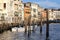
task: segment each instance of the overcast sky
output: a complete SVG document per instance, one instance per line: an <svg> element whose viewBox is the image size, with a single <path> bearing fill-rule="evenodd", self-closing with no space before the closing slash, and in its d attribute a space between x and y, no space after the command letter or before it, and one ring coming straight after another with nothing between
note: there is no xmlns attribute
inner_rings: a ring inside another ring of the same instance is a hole
<svg viewBox="0 0 60 40"><path fill-rule="evenodd" d="M39 4L41 7L48 8L60 8L60 0L23 0L23 2L31 2Z"/></svg>

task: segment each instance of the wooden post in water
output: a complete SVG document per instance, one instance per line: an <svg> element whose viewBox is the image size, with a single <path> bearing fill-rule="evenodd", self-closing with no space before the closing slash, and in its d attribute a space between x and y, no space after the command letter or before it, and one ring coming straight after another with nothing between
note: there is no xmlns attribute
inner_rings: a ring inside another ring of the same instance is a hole
<svg viewBox="0 0 60 40"><path fill-rule="evenodd" d="M31 15L29 15L28 20L28 38L30 36L31 32L31 26L30 28L31 24Z"/></svg>
<svg viewBox="0 0 60 40"><path fill-rule="evenodd" d="M24 21L25 29L25 33L27 33L27 22L26 24L27 20L25 17Z"/></svg>
<svg viewBox="0 0 60 40"><path fill-rule="evenodd" d="M35 18L33 21L33 31L34 33L35 24L34 20L35 22Z"/></svg>
<svg viewBox="0 0 60 40"><path fill-rule="evenodd" d="M42 13L41 15L40 26L40 33L42 33Z"/></svg>
<svg viewBox="0 0 60 40"><path fill-rule="evenodd" d="M27 33L27 25L25 25L25 33Z"/></svg>
<svg viewBox="0 0 60 40"><path fill-rule="evenodd" d="M49 10L45 9L46 13L46 20L47 18L46 27L46 40L50 39L49 38L49 24L48 15L48 11Z"/></svg>

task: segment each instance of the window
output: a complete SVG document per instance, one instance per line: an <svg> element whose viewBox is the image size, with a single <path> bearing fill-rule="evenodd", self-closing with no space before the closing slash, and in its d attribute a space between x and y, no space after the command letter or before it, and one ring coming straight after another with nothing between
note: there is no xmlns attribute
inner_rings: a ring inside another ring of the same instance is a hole
<svg viewBox="0 0 60 40"><path fill-rule="evenodd" d="M2 21L5 20L3 14L1 17Z"/></svg>
<svg viewBox="0 0 60 40"><path fill-rule="evenodd" d="M35 13L33 16L34 17L36 17Z"/></svg>
<svg viewBox="0 0 60 40"><path fill-rule="evenodd" d="M20 14L17 12L15 12L14 15L17 16Z"/></svg>
<svg viewBox="0 0 60 40"><path fill-rule="evenodd" d="M30 12L25 12L28 14L30 14Z"/></svg>
<svg viewBox="0 0 60 40"><path fill-rule="evenodd" d="M39 15L41 15L39 11L38 14Z"/></svg>
<svg viewBox="0 0 60 40"><path fill-rule="evenodd" d="M18 10L18 4L14 4L14 9L17 10Z"/></svg>
<svg viewBox="0 0 60 40"><path fill-rule="evenodd" d="M34 12L36 12L36 9L33 9Z"/></svg>
<svg viewBox="0 0 60 40"><path fill-rule="evenodd" d="M19 5L20 8L22 8L22 5Z"/></svg>
<svg viewBox="0 0 60 40"><path fill-rule="evenodd" d="M4 9L6 9L6 3L4 3Z"/></svg>
<svg viewBox="0 0 60 40"><path fill-rule="evenodd" d="M17 4L14 5L19 6Z"/></svg>

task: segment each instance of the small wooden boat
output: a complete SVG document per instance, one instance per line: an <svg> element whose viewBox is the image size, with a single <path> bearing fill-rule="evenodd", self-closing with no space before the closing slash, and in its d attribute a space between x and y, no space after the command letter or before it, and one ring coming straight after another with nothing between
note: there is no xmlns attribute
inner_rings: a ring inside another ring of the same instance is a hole
<svg viewBox="0 0 60 40"><path fill-rule="evenodd" d="M12 27L12 32L17 32L18 30L17 26L16 28L15 26L13 29Z"/></svg>

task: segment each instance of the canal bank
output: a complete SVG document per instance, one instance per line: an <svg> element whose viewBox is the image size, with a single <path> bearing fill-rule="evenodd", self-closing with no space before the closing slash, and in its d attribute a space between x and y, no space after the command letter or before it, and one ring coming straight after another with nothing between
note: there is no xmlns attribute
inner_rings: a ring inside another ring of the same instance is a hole
<svg viewBox="0 0 60 40"><path fill-rule="evenodd" d="M9 23L11 24L7 23L3 23L1 24L0 25L0 32L7 31L7 30L11 30L11 28L15 27L19 27L19 23Z"/></svg>

